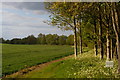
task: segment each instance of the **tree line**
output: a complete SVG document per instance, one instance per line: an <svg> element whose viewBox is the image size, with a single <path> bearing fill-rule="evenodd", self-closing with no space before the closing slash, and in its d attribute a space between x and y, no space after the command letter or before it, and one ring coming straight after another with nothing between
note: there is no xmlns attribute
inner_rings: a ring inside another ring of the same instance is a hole
<svg viewBox="0 0 120 80"><path fill-rule="evenodd" d="M26 37L22 38L14 38L10 40L7 39L6 41L4 38L0 38L0 43L11 44L27 44L32 45L33 44L48 45L74 45L74 39L73 41L74 35L72 34L68 36L62 35L61 36L56 34L47 34L47 35L40 33L36 38L34 35L30 35ZM87 43L90 41L88 40L89 41L84 40L83 42L83 46L85 47L89 47L94 44L91 43ZM79 44L79 40L77 43Z"/></svg>
<svg viewBox="0 0 120 80"><path fill-rule="evenodd" d="M73 45L74 44L73 39L73 35L72 34L68 36L62 35L60 36L56 34L50 34L46 35L41 33L37 36L39 37L35 37L34 35L29 35L28 37L22 38L14 38L10 40L6 40L2 38L0 38L0 43L15 44L37 44L48 45L46 44L51 45Z"/></svg>
<svg viewBox="0 0 120 80"><path fill-rule="evenodd" d="M107 57L106 60L108 61L112 59L112 58L116 58L118 61L118 73L120 73L120 10L120 2L48 2L44 4L48 12L51 13L50 18L51 19L45 22L46 23L50 25L55 26L56 26L61 29L66 30L72 30L74 33L74 50L75 58L79 53L81 54L82 52L83 42L88 41L88 44L91 43L91 45L94 49L95 56L98 56L96 55L100 54L100 59L103 59L105 55ZM79 50L80 52L78 53L78 45L80 49ZM115 56L117 57L114 57Z"/></svg>

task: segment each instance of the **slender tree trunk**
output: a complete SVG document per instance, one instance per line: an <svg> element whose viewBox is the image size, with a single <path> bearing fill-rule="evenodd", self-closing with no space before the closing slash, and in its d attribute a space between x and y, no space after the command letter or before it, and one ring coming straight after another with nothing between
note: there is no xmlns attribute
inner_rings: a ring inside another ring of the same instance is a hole
<svg viewBox="0 0 120 80"><path fill-rule="evenodd" d="M95 39L94 44L94 49L95 55L96 57L98 53L98 49L96 36L97 32L96 27L96 21L94 19L94 35Z"/></svg>
<svg viewBox="0 0 120 80"><path fill-rule="evenodd" d="M100 26L99 31L99 41L100 45L99 43L100 53L100 59L103 59L104 53L103 52L103 48L102 35L102 30Z"/></svg>
<svg viewBox="0 0 120 80"><path fill-rule="evenodd" d="M107 61L111 60L111 51L110 38L110 21L112 21L108 19L110 19L110 13L108 18L107 16L107 26L108 24L107 29L107 33L106 37L107 41Z"/></svg>
<svg viewBox="0 0 120 80"><path fill-rule="evenodd" d="M101 11L101 7L99 5L99 12L100 10L99 15L99 20L100 18L99 25L100 23L99 30L99 42L100 54L100 59L103 59L104 54L103 49L102 34L102 22Z"/></svg>
<svg viewBox="0 0 120 80"><path fill-rule="evenodd" d="M111 59L113 59L113 41L112 38L110 44L111 42Z"/></svg>
<svg viewBox="0 0 120 80"><path fill-rule="evenodd" d="M95 56L97 56L98 52L97 48L98 50L97 41L95 41L94 44L94 48Z"/></svg>
<svg viewBox="0 0 120 80"><path fill-rule="evenodd" d="M114 52L116 60L117 58L118 60L117 48L117 46L115 46L115 51Z"/></svg>
<svg viewBox="0 0 120 80"><path fill-rule="evenodd" d="M77 52L77 39L76 26L76 21L74 17L74 52L75 58L76 60Z"/></svg>
<svg viewBox="0 0 120 80"><path fill-rule="evenodd" d="M120 73L120 38L119 40L120 34L116 37L117 43L116 41L117 48L118 60L118 73Z"/></svg>
<svg viewBox="0 0 120 80"><path fill-rule="evenodd" d="M109 29L107 29L107 33L106 37L107 41L107 61L111 60L111 56L110 47L110 40Z"/></svg>
<svg viewBox="0 0 120 80"><path fill-rule="evenodd" d="M120 75L120 3L119 6L116 6L115 17L116 22L117 26L117 35L116 33L117 38L116 36L117 42L116 43L117 47L118 59L118 72ZM116 4L115 3L115 5L116 5Z"/></svg>
<svg viewBox="0 0 120 80"><path fill-rule="evenodd" d="M80 21L80 26L79 30L80 36L79 34L79 39L80 51L80 55L82 52L82 36L81 27L81 23Z"/></svg>

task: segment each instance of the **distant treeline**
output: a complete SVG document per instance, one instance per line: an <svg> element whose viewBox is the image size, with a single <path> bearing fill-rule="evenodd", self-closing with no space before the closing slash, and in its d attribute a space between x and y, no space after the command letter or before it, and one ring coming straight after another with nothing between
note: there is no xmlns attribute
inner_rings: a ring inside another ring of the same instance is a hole
<svg viewBox="0 0 120 80"><path fill-rule="evenodd" d="M14 38L10 40L5 40L4 38L0 38L0 43L15 44L40 44L55 45L73 45L74 44L73 37L75 36L71 35L67 36L63 35L60 36L56 34L50 34L46 35L41 33L37 36L39 37L35 37L34 35L29 35L28 37L22 38Z"/></svg>

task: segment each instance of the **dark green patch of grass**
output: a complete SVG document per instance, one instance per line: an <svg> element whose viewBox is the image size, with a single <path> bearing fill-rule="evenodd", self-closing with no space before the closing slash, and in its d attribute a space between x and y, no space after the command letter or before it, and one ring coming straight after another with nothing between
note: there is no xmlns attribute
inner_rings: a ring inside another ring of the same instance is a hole
<svg viewBox="0 0 120 80"><path fill-rule="evenodd" d="M3 44L2 47L2 74L3 76L6 75L16 72L24 68L39 64L40 64L54 60L62 57L67 56L71 54L73 54L73 50L71 46L67 46L63 45L65 46L60 45L62 46L54 45L15 45L7 44Z"/></svg>

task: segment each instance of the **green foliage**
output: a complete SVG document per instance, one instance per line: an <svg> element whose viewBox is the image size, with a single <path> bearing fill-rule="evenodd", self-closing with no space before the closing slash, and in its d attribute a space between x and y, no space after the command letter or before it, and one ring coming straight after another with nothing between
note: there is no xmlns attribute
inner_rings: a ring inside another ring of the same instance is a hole
<svg viewBox="0 0 120 80"><path fill-rule="evenodd" d="M31 35L27 37L27 44L36 44L37 40L34 36L35 35Z"/></svg>
<svg viewBox="0 0 120 80"><path fill-rule="evenodd" d="M53 34L52 36L52 34L48 34L47 36L46 34L46 43L51 45L56 44L57 46L59 37L57 34Z"/></svg>
<svg viewBox="0 0 120 80"><path fill-rule="evenodd" d="M37 42L37 44L46 44L46 42L45 35L41 33L38 35Z"/></svg>
<svg viewBox="0 0 120 80"><path fill-rule="evenodd" d="M67 37L63 35L61 36L59 36L59 44L62 45L66 44Z"/></svg>
<svg viewBox="0 0 120 80"><path fill-rule="evenodd" d="M3 73L2 71L3 75L5 75L10 74L20 70L26 67L27 66L29 67L35 65L51 61L62 57L67 56L71 54L73 54L73 50L71 46L64 46L66 45L62 46L48 45L17 45L3 44L2 47L2 67Z"/></svg>
<svg viewBox="0 0 120 80"><path fill-rule="evenodd" d="M74 39L74 35L69 35L66 41L67 44L69 45L73 45L74 44L74 40L72 39Z"/></svg>

